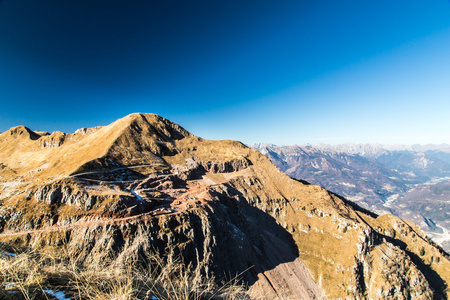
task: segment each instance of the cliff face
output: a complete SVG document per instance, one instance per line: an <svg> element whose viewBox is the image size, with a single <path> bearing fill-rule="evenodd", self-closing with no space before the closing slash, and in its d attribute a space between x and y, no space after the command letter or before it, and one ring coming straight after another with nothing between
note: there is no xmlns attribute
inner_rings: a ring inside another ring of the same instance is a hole
<svg viewBox="0 0 450 300"><path fill-rule="evenodd" d="M446 145L409 146L395 145L391 146L374 144L358 145L354 144L334 145L327 145L323 144L299 146L279 146L264 144L254 144L253 147L265 155L282 171L291 177L300 179L319 185L352 201L363 207L379 214L390 213L418 224L425 233L446 250L450 251L450 220L447 215L450 208L450 155Z"/></svg>
<svg viewBox="0 0 450 300"><path fill-rule="evenodd" d="M369 299L387 298L406 299L439 299L448 297L446 285L450 278L448 254L428 240L415 225L389 215L377 216L318 186L308 185L284 175L260 153L234 141L207 141L192 135L176 124L155 115L133 114L104 127L67 134L40 135L24 127L0 134L1 198L0 217L1 241L43 250L64 252L86 263L100 263L110 261L120 264L142 262L151 251L167 253L167 259L181 255L185 263L199 269L206 275L230 279L238 275L250 286L251 296L272 299L344 298Z"/></svg>

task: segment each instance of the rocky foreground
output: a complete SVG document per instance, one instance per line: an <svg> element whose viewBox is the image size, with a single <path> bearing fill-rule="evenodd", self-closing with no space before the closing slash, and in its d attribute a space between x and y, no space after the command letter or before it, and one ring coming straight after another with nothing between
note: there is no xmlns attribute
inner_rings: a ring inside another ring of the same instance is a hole
<svg viewBox="0 0 450 300"><path fill-rule="evenodd" d="M250 287L249 295L258 299L336 299L447 299L449 295L450 265L448 254L428 239L416 225L391 215L378 216L322 188L293 179L282 173L262 154L235 141L210 141L194 136L176 124L153 114L132 114L107 126L79 130L73 134L37 132L20 125L0 135L0 242L76 257L85 264L110 262L116 265L144 263L148 252L158 251L168 258L181 256L187 266L219 281L238 277Z"/></svg>

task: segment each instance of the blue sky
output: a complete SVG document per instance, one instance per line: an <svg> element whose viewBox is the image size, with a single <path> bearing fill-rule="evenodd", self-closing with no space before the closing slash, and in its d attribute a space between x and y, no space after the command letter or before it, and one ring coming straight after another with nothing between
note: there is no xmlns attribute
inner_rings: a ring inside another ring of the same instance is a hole
<svg viewBox="0 0 450 300"><path fill-rule="evenodd" d="M325 0L309 1L242 1L60 0L0 0L0 132L17 125L24 125L36 130L74 132L77 128L105 125L132 112L156 113L181 125L196 135L210 139L235 139L246 143L263 142L282 144L364 142L397 143L450 143L450 2L446 0L412 1Z"/></svg>

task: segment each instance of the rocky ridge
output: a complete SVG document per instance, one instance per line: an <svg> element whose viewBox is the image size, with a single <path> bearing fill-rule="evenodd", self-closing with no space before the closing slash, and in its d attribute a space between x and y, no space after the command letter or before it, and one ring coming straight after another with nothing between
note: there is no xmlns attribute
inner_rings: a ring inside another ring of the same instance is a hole
<svg viewBox="0 0 450 300"><path fill-rule="evenodd" d="M403 145L355 144L329 145L322 144L298 146L278 146L267 144L252 145L264 154L281 170L290 176L304 180L323 187L356 202L363 207L379 214L390 213L417 223L430 236L448 251L450 243L450 237L447 233L450 229L450 222L448 216L450 205L448 200L450 179L450 151L448 145L429 145L423 146L417 145L407 146Z"/></svg>
<svg viewBox="0 0 450 300"><path fill-rule="evenodd" d="M254 298L307 299L337 298L372 299L447 299L450 264L448 254L425 237L424 233L415 225L391 215L378 216L323 188L292 179L281 172L263 155L235 141L207 141L193 135L178 125L158 116L149 114L133 114L104 127L69 134L55 133L42 136L24 127L16 127L0 135L1 190L0 199L0 241L43 251L54 251L78 257L85 263L130 263L143 262L151 251L164 252L168 260L181 254L186 264L201 271L204 275L230 279L237 275L250 287L250 293Z"/></svg>

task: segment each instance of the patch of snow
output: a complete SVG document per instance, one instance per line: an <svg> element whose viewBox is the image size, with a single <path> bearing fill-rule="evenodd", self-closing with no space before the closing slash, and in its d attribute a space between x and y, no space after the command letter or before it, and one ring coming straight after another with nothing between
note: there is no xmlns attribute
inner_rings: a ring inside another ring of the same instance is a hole
<svg viewBox="0 0 450 300"><path fill-rule="evenodd" d="M395 187L389 184L385 184L383 187L384 189L390 192L394 191Z"/></svg>
<svg viewBox="0 0 450 300"><path fill-rule="evenodd" d="M344 182L342 183L341 184L348 187L354 187L352 188L356 187L356 185Z"/></svg>
<svg viewBox="0 0 450 300"><path fill-rule="evenodd" d="M383 205L383 206L388 207L390 207L392 203L398 199L399 195L400 194L394 194L388 197L386 202Z"/></svg>
<svg viewBox="0 0 450 300"><path fill-rule="evenodd" d="M356 194L358 195L352 195L354 196L349 195L345 195L344 193L343 197L344 196L348 199L354 202L358 202L359 205L364 205L364 203L359 201L363 201L366 197L364 194L360 193Z"/></svg>
<svg viewBox="0 0 450 300"><path fill-rule="evenodd" d="M6 256L17 257L17 255L13 253L9 252L4 252L0 255L2 256Z"/></svg>
<svg viewBox="0 0 450 300"><path fill-rule="evenodd" d="M137 194L134 190L134 188L132 188L131 187L130 192L138 198L138 200L142 202L143 201L142 197Z"/></svg>
<svg viewBox="0 0 450 300"><path fill-rule="evenodd" d="M64 291L55 292L52 290L43 290L43 292L57 298L59 300L71 300L71 298L66 298L65 295Z"/></svg>
<svg viewBox="0 0 450 300"><path fill-rule="evenodd" d="M441 245L445 243L446 242L450 241L450 232L445 228L437 224L436 223L436 227L442 229L443 233L429 233L429 234L433 241L437 242L436 243Z"/></svg>
<svg viewBox="0 0 450 300"><path fill-rule="evenodd" d="M435 177L433 178L427 182L423 183L423 185L433 185L446 182L446 181L450 181L450 177Z"/></svg>
<svg viewBox="0 0 450 300"><path fill-rule="evenodd" d="M401 172L399 173L405 177L410 176L408 177L412 177L414 178L418 176L413 172L409 172L405 171L406 172ZM399 172L399 170L395 169L393 169L394 171Z"/></svg>
<svg viewBox="0 0 450 300"><path fill-rule="evenodd" d="M318 169L320 168L316 161L311 161L311 165L313 168Z"/></svg>
<svg viewBox="0 0 450 300"><path fill-rule="evenodd" d="M9 283L5 285L5 289L8 289L13 287L16 286L16 283Z"/></svg>

